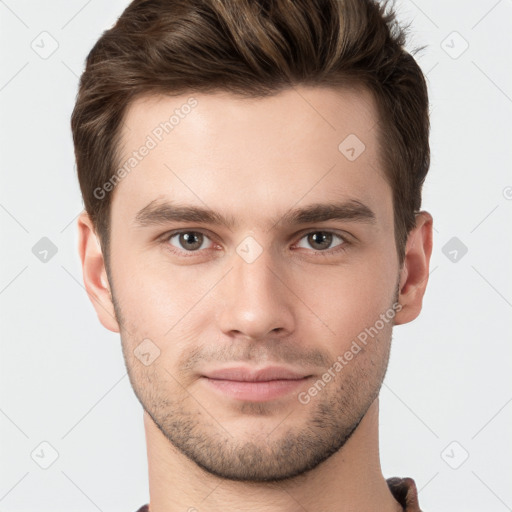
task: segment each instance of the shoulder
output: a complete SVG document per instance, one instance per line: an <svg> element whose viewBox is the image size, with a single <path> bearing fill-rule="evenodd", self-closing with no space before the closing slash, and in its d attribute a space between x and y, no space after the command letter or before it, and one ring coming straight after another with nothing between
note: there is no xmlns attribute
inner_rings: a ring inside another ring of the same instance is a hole
<svg viewBox="0 0 512 512"><path fill-rule="evenodd" d="M412 478L407 478L393 477L386 480L390 490L397 502L403 507L405 512L421 512L418 501L418 494L415 482Z"/></svg>

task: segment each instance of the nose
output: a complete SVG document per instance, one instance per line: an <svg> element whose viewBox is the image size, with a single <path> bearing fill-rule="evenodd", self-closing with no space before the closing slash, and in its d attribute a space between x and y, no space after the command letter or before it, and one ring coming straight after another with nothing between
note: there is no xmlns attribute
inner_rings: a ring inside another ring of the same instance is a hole
<svg viewBox="0 0 512 512"><path fill-rule="evenodd" d="M285 337L294 331L296 322L296 311L294 305L299 302L293 293L293 283L290 283L290 276L272 257L268 250L264 250L255 261L249 263L236 253L233 258L233 267L221 284L220 291L222 308L217 316L220 330L227 336L247 338L254 341L263 340L269 337Z"/></svg>

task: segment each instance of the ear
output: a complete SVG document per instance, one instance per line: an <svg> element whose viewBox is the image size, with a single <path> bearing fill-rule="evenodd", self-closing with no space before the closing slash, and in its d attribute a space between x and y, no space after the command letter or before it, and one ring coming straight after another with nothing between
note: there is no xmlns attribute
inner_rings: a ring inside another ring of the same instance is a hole
<svg viewBox="0 0 512 512"><path fill-rule="evenodd" d="M405 324L417 318L422 308L422 303L428 280L429 274L429 266L432 249L432 240L433 220L431 215L425 211L421 211L416 216L416 225L409 234L406 245L406 250L404 262L400 272L399 297L399 302L402 307L395 316L395 325Z"/></svg>
<svg viewBox="0 0 512 512"><path fill-rule="evenodd" d="M114 332L120 332L112 300L111 292L101 247L92 222L88 214L84 211L79 215L78 222L79 253L82 264L83 278L86 291L95 309L99 319L104 327Z"/></svg>

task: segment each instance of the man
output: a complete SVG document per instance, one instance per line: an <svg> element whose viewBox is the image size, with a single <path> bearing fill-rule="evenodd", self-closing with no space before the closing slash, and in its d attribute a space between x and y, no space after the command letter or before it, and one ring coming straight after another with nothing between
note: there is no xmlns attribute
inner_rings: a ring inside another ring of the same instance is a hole
<svg viewBox="0 0 512 512"><path fill-rule="evenodd" d="M381 511L419 511L415 482L409 478L384 478L380 469L378 441L378 396L387 368L393 326L410 322L419 315L427 283L432 244L432 216L420 210L422 185L429 167L429 129L427 89L420 68L403 47L405 38L390 9L368 0L135 0L92 49L83 75L72 122L78 172L85 208L78 222L80 254L86 288L103 326L121 335L124 358L133 390L143 407L149 467L150 500L140 511Z"/></svg>

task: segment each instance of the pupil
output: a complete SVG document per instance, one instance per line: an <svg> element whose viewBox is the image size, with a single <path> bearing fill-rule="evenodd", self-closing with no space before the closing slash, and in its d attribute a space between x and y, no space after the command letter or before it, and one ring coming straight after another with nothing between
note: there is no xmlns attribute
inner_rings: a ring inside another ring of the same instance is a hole
<svg viewBox="0 0 512 512"><path fill-rule="evenodd" d="M192 246L197 245L197 235L196 235L189 233L184 233L182 235L186 242L189 246L192 245ZM201 245L199 242L199 246Z"/></svg>
<svg viewBox="0 0 512 512"><path fill-rule="evenodd" d="M325 243L327 240L327 246L329 246L332 235L328 233L318 232L319 233L314 233L312 236L315 243L319 244L323 244L325 249Z"/></svg>

